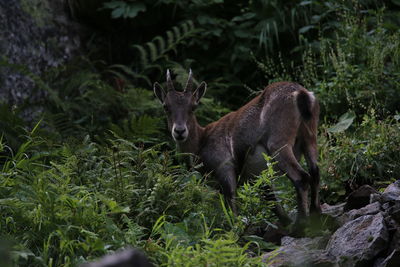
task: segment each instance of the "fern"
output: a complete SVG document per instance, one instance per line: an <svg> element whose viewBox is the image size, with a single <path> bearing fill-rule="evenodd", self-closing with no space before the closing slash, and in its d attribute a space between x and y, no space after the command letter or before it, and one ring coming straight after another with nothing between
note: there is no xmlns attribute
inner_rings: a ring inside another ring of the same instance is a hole
<svg viewBox="0 0 400 267"><path fill-rule="evenodd" d="M145 66L148 64L148 55L146 50L143 46L137 45L132 46L137 49L139 53L141 61L141 63L144 67Z"/></svg>
<svg viewBox="0 0 400 267"><path fill-rule="evenodd" d="M130 140L145 141L147 142L152 140L148 137L160 133L160 122L161 122L160 118L152 117L146 114L141 116L132 116L130 120L126 119L119 123L119 125L111 123L110 129L115 136L125 138Z"/></svg>
<svg viewBox="0 0 400 267"><path fill-rule="evenodd" d="M151 40L153 41L148 42L143 45L135 45L133 46L138 52L142 69L153 68L155 65L150 65L161 59L167 58L168 54L172 51L176 53L176 48L189 38L194 36L197 31L195 27L193 22L189 20L181 24L182 25L172 27L172 30L168 30L166 33L166 39L161 36L157 36Z"/></svg>

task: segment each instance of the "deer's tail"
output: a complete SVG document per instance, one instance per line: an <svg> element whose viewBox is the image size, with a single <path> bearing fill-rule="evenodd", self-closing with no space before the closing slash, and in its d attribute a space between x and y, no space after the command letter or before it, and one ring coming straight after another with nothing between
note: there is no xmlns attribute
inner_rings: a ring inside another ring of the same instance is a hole
<svg viewBox="0 0 400 267"><path fill-rule="evenodd" d="M305 90L299 90L297 95L297 99L296 100L298 108L303 119L307 121L313 118L316 114L316 109L318 104L315 97L314 97L313 93Z"/></svg>

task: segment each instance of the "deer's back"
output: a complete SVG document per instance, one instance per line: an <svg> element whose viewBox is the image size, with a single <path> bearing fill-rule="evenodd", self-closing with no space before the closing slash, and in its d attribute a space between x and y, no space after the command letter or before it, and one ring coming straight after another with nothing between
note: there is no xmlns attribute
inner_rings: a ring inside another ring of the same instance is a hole
<svg viewBox="0 0 400 267"><path fill-rule="evenodd" d="M238 166L240 172L245 163L246 158L256 162L263 161L262 157L262 153L267 152L265 145L270 136L277 135L285 136L289 141L294 143L299 128L300 114L295 100L297 91L302 90L308 91L298 84L287 82L277 82L266 87L263 92L236 111L227 114L217 121L210 124L205 127L205 133L207 141L202 144L202 149L201 156L206 165L210 165L210 169L217 168L220 164L224 164L229 161ZM254 154L255 157L248 158Z"/></svg>

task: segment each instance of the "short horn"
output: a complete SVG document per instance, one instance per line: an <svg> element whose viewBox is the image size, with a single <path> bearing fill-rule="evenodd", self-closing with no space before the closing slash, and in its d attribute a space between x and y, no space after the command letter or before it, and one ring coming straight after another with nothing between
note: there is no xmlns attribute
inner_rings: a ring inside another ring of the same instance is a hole
<svg viewBox="0 0 400 267"><path fill-rule="evenodd" d="M184 92L185 90L185 92L188 91L192 91L193 87L193 76L191 68L189 71L188 79L186 84Z"/></svg>
<svg viewBox="0 0 400 267"><path fill-rule="evenodd" d="M167 90L170 91L172 90L175 91L175 89L171 78L170 71L171 70L167 69L167 75L166 73L167 81Z"/></svg>

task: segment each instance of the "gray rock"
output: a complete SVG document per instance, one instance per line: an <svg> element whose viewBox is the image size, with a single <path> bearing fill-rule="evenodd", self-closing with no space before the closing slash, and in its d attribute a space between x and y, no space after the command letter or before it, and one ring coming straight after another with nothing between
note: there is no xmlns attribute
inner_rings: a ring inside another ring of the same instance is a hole
<svg viewBox="0 0 400 267"><path fill-rule="evenodd" d="M332 217L337 217L343 214L344 210L344 205L345 207L346 203L343 203L335 205L330 205L326 203L323 203L321 206L321 210L322 214L328 215Z"/></svg>
<svg viewBox="0 0 400 267"><path fill-rule="evenodd" d="M391 207L390 203L386 202L382 204L382 208L383 210L387 210ZM382 202L381 200L380 202Z"/></svg>
<svg viewBox="0 0 400 267"><path fill-rule="evenodd" d="M306 266L324 266L328 267L333 266L338 266L335 257L327 254L323 249L326 244L327 239L323 237L309 238L301 238L283 237L281 241L282 245L280 248L274 251L267 253L263 255L263 261L267 263L269 267L270 266L297 266L301 267Z"/></svg>
<svg viewBox="0 0 400 267"><path fill-rule="evenodd" d="M75 56L81 53L80 30L73 21L68 18L66 10L64 8L65 1L61 0L26 1L18 0L8 1L0 1L0 54L3 58L0 59L1 63L0 70L0 102L18 106L26 102L32 104L42 100L46 93L42 88L37 88L32 76L40 77L44 73L53 67L59 66L67 62ZM28 119L32 119L38 111L28 111L23 115ZM61 17L67 22L63 23L55 19Z"/></svg>
<svg viewBox="0 0 400 267"><path fill-rule="evenodd" d="M397 203L394 205L389 209L388 208L388 212L393 219L397 222L400 223L400 203Z"/></svg>
<svg viewBox="0 0 400 267"><path fill-rule="evenodd" d="M345 211L362 208L370 203L370 198L371 194L376 194L379 192L376 190L368 185L364 185L354 191L348 196L346 204L344 208Z"/></svg>
<svg viewBox="0 0 400 267"><path fill-rule="evenodd" d="M382 203L381 194L379 193L374 193L370 195L370 203L372 203L378 201Z"/></svg>
<svg viewBox="0 0 400 267"><path fill-rule="evenodd" d="M290 246L294 247L301 246L310 249L321 249L325 248L326 244L327 244L328 240L327 238L322 236L313 238L295 238L288 236L286 236L281 239L281 242L282 246Z"/></svg>
<svg viewBox="0 0 400 267"><path fill-rule="evenodd" d="M383 202L390 202L388 201L396 202L400 202L400 180L397 180L397 181L389 185L382 194L381 197Z"/></svg>
<svg viewBox="0 0 400 267"><path fill-rule="evenodd" d="M366 215L358 218L345 224L334 233L327 246L327 251L329 255L336 257L340 266L364 266L367 264L371 264L374 258L382 251L386 249L389 238L389 235L382 214L379 213L375 215Z"/></svg>
<svg viewBox="0 0 400 267"><path fill-rule="evenodd" d="M342 225L359 217L366 215L373 215L379 213L381 210L381 206L379 202L374 202L360 209L354 209L347 212L337 218L339 225Z"/></svg>
<svg viewBox="0 0 400 267"><path fill-rule="evenodd" d="M113 254L106 255L96 262L86 263L80 266L82 267L151 267L153 266L149 261L144 253L138 249L134 248L129 248L124 250L118 251Z"/></svg>

